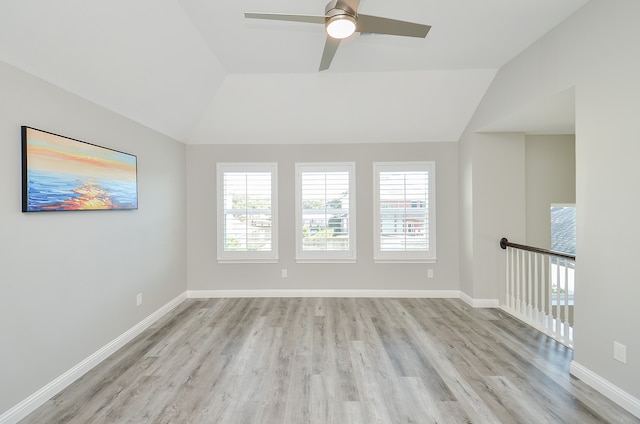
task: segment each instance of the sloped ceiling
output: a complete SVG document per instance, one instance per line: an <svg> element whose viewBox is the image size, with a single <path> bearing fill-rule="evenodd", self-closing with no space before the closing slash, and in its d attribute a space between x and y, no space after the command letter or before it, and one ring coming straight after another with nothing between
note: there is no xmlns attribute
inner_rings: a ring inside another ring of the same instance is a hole
<svg viewBox="0 0 640 424"><path fill-rule="evenodd" d="M185 143L307 143L423 141L457 141L498 69L584 4L588 0L386 0L362 0L359 12L433 25L426 39L385 36L354 36L342 42L329 71L317 72L325 37L322 25L244 19L244 11L323 14L325 0L251 0L220 2L208 0L115 0L104 2L76 0L8 0L0 3L0 59L66 90Z"/></svg>
<svg viewBox="0 0 640 424"><path fill-rule="evenodd" d="M521 109L512 111L508 114L478 130L478 132L523 132L527 134L537 135L554 134L575 134L575 89L572 87L568 89L545 98L525 105Z"/></svg>

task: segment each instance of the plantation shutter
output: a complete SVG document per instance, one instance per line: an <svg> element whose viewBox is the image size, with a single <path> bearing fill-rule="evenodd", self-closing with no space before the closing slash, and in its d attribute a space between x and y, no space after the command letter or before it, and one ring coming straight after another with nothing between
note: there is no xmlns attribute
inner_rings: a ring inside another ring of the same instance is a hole
<svg viewBox="0 0 640 424"><path fill-rule="evenodd" d="M407 171L397 170L399 171L380 171L379 178L379 250L385 252L424 251L430 251L429 188L429 170Z"/></svg>
<svg viewBox="0 0 640 424"><path fill-rule="evenodd" d="M350 176L348 171L331 171L327 172L307 171L301 171L302 223L302 251L348 251L350 247L349 229L350 225Z"/></svg>
<svg viewBox="0 0 640 424"><path fill-rule="evenodd" d="M224 223L224 251L230 252L239 251L271 251L272 247L272 173L255 171L244 172L240 171L225 171L223 175Z"/></svg>

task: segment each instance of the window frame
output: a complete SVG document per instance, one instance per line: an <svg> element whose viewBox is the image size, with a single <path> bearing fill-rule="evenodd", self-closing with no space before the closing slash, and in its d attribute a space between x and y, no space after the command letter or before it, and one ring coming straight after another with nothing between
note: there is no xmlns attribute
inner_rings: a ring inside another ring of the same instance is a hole
<svg viewBox="0 0 640 424"><path fill-rule="evenodd" d="M397 161L395 162L373 162L373 196L374 262L379 263L436 263L436 166L435 161ZM424 171L428 172L427 189L428 196L427 203L427 210L429 250L381 251L381 227L380 176L381 172L395 172L407 172Z"/></svg>
<svg viewBox="0 0 640 424"><path fill-rule="evenodd" d="M356 249L356 215L356 162L295 162L295 213L296 260L297 263L355 263L357 260ZM345 172L349 172L348 235L349 250L303 250L303 236L302 183L302 174L305 172L323 172L327 173L334 172Z"/></svg>
<svg viewBox="0 0 640 424"><path fill-rule="evenodd" d="M273 162L218 162L216 165L217 193L216 197L217 203L217 259L218 263L277 263L279 259L278 254L278 235L279 231L278 222L278 174L277 163ZM228 172L243 172L247 173L256 172L271 172L271 249L268 251L224 251L225 231L224 184L224 175Z"/></svg>

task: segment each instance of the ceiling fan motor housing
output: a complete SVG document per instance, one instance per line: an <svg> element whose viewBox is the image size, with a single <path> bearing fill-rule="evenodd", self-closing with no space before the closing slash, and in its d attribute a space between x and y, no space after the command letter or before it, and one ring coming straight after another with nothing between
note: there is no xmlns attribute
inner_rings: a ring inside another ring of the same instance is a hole
<svg viewBox="0 0 640 424"><path fill-rule="evenodd" d="M341 7L339 8L336 7L339 0L332 0L326 5L325 10L325 15L327 19L328 19L334 16L341 15L346 15L350 16L354 18L356 17L356 11L352 9L347 5L343 2L341 2Z"/></svg>

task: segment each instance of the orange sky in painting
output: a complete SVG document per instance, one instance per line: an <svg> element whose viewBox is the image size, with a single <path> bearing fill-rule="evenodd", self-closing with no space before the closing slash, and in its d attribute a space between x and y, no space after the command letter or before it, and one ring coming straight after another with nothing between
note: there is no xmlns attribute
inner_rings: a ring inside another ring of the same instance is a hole
<svg viewBox="0 0 640 424"><path fill-rule="evenodd" d="M118 153L113 151L73 140L67 139L51 134L28 128L28 157L29 167L36 170L79 175L85 176L89 175L98 178L105 178L129 181L135 180L136 172L134 164L118 160Z"/></svg>

